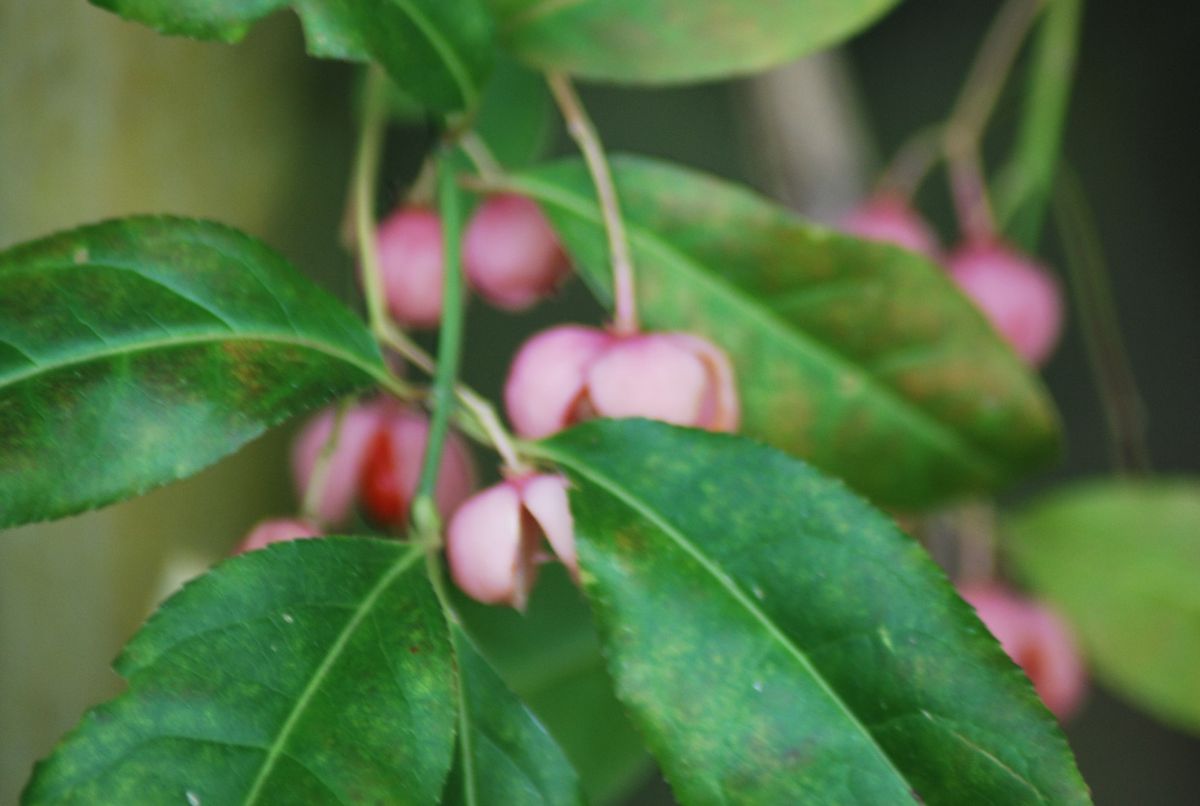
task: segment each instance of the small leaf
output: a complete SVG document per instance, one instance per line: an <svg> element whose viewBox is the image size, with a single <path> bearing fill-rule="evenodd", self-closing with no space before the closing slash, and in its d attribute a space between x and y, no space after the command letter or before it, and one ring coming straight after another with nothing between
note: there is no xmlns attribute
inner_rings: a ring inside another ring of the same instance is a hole
<svg viewBox="0 0 1200 806"><path fill-rule="evenodd" d="M62 233L0 253L0 460L0 527L69 515L137 494L190 474L223 457L287 417L363 387L386 374L380 354L364 325L349 311L298 273L279 255L253 239L220 225L183 219L142 217L113 221Z"/></svg>
<svg viewBox="0 0 1200 806"><path fill-rule="evenodd" d="M807 53L835 45L873 22L898 0L780 0L747 4L742 0L488 0L497 17L504 43L520 58L533 65L598 79L635 83L662 83L700 80L754 72L784 63Z"/></svg>
<svg viewBox="0 0 1200 806"><path fill-rule="evenodd" d="M340 538L286 542L229 560L170 599L129 644L115 666L129 682L129 691L88 713L48 759L38 764L23 797L25 804L74 803L328 804L436 802L452 760L456 691L450 642L442 610L424 574L421 549L392 541Z"/></svg>
<svg viewBox="0 0 1200 806"><path fill-rule="evenodd" d="M1109 479L1080 484L1055 493L1014 517L1007 525L1007 548L1019 573L1037 593L1058 608L1076 630L1098 677L1168 723L1200 733L1200 572L1200 479L1138 481Z"/></svg>
<svg viewBox="0 0 1200 806"><path fill-rule="evenodd" d="M736 368L744 412L743 432L803 457L883 504L907 507L927 505L969 492L999 487L1039 467L1056 455L1059 436L1055 409L1044 389L941 270L918 256L888 245L852 239L809 223L743 189L701 174L645 158L618 157L613 164L622 211L627 221L637 272L639 310L647 326L657 329L695 331L728 350ZM605 236L588 173L577 160L548 165L513 181L514 188L541 203L586 280L608 303L610 272Z"/></svg>
<svg viewBox="0 0 1200 806"><path fill-rule="evenodd" d="M460 628L452 631L460 675L458 750L455 769L450 778L443 800L444 804L526 804L530 806L560 804L567 806L584 803L576 774L562 751L533 715L505 685Z"/></svg>
<svg viewBox="0 0 1200 806"><path fill-rule="evenodd" d="M309 52L320 57L379 62L406 92L437 111L452 111L475 104L491 63L493 22L482 0L222 0L90 0L94 4L126 18L146 24L161 33L232 42L242 39L255 22L282 8L292 7L304 25Z"/></svg>
<svg viewBox="0 0 1200 806"><path fill-rule="evenodd" d="M584 588L591 601L616 687L683 803L931 803L1087 803L1088 795L1056 723L1037 699L1031 687L917 544L842 486L786 455L744 439L674 428L647 420L589 422L543 443L538 450L569 473Z"/></svg>

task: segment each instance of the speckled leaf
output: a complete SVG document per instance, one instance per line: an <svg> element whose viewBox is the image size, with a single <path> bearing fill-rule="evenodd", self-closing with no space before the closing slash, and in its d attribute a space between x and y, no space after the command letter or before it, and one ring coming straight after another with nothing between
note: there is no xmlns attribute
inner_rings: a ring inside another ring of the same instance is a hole
<svg viewBox="0 0 1200 806"><path fill-rule="evenodd" d="M257 804L424 804L436 802L452 760L457 683L444 614L425 575L421 549L393 541L337 538L286 542L227 561L168 600L124 650L115 667L129 683L129 691L86 714L81 723L36 770L22 798L25 804Z"/></svg>
<svg viewBox="0 0 1200 806"><path fill-rule="evenodd" d="M446 112L474 104L490 66L493 47L493 21L482 0L90 0L93 4L112 11L125 18L143 23L162 33L233 42L242 39L255 22L283 8L293 8L303 23L309 52L320 57L379 62L406 92L434 109Z"/></svg>
<svg viewBox="0 0 1200 806"><path fill-rule="evenodd" d="M741 438L680 429L648 420L587 422L542 444L538 451L564 468L575 486L571 495L585 590L592 604L617 689L683 803L904 803L1088 803L1088 796L1060 731L1031 688L916 542L842 486L783 453Z"/></svg>
<svg viewBox="0 0 1200 806"><path fill-rule="evenodd" d="M195 472L231 452L284 418L366 385L386 372L377 348L361 321L263 244L224 226L193 220L144 217L113 221L66 232L0 252L0 511L0 527L69 515L131 496Z"/></svg>
<svg viewBox="0 0 1200 806"><path fill-rule="evenodd" d="M1200 479L1096 480L1059 491L1013 517L1007 525L1008 549L1018 572L1038 594L1057 607L1075 628L1096 674L1106 683L1168 723L1200 734Z"/></svg>
<svg viewBox="0 0 1200 806"><path fill-rule="evenodd" d="M443 798L443 804L510 804L514 806L578 806L583 800L577 776L562 751L533 715L505 685L461 629L455 628L452 632L460 676L458 747L455 764Z"/></svg>
<svg viewBox="0 0 1200 806"><path fill-rule="evenodd" d="M534 65L599 79L636 83L660 83L701 80L757 71L793 60L803 54L834 45L875 21L899 0L638 0L488 0L500 23L504 43L521 58Z"/></svg>
<svg viewBox="0 0 1200 806"><path fill-rule="evenodd" d="M643 158L621 157L613 161L616 179L636 261L640 312L648 327L700 332L727 350L734 362L744 409L743 432L805 458L883 504L911 507L1003 485L1054 458L1059 440L1056 412L1044 389L939 268L902 249L843 236L807 222L741 188L692 171ZM607 303L610 272L602 225L587 172L575 160L548 165L513 181L516 188L538 200L559 232L585 279Z"/></svg>

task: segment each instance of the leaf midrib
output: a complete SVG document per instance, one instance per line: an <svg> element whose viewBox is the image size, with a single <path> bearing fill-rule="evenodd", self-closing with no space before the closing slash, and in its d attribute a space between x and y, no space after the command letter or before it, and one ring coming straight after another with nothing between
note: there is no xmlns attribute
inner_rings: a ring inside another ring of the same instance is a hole
<svg viewBox="0 0 1200 806"><path fill-rule="evenodd" d="M421 547L414 545L388 569L355 610L304 689L281 727L276 738L267 750L267 755L243 803L249 806L257 801L278 759L283 755L285 747L292 733L307 707L356 630L371 611L383 593L425 553Z"/></svg>
<svg viewBox="0 0 1200 806"><path fill-rule="evenodd" d="M646 503L630 494L616 482L585 464L574 462L570 454L563 454L543 444L538 446L557 462L566 465L594 483L620 502L658 528L691 557L740 605L765 629L768 635L785 648L810 675L844 715L847 720L868 742L878 752L885 764L907 788L912 788L906 776L896 765L875 737L829 684L800 647L790 640L779 628L741 589L737 584L671 523L662 517Z"/></svg>
<svg viewBox="0 0 1200 806"><path fill-rule="evenodd" d="M336 349L325 343L261 331L234 331L223 330L216 333L209 332L186 336L142 341L114 348L92 350L79 357L49 362L36 362L32 368L6 376L0 375L0 391L38 375L47 374L71 367L128 355L178 347L235 341L262 342L300 347L332 357L361 370L370 377L381 382L387 380L378 368L366 363L349 353Z"/></svg>
<svg viewBox="0 0 1200 806"><path fill-rule="evenodd" d="M746 293L697 268L696 261L669 243L658 238L637 223L626 220L630 235L654 251L663 253L674 263L684 268L691 279L718 291L746 312L750 318L762 321L789 342L842 372L852 373L881 398L885 400L933 444L941 446L958 456L964 465L975 468L987 478L995 478L998 474L995 464L980 448L922 408L911 403L898 392L852 360L844 356L802 329L783 320L760 305ZM599 212L582 197L555 185L525 176L513 179L514 189L523 190L598 224L602 222Z"/></svg>

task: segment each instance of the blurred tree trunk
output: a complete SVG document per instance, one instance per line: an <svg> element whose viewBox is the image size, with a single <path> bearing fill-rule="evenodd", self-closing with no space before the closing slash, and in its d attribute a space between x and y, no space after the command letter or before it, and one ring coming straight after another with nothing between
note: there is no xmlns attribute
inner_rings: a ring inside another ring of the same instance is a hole
<svg viewBox="0 0 1200 806"><path fill-rule="evenodd" d="M76 0L0 0L0 247L93 220L137 212L168 212L224 220L316 262L333 263L344 156L345 102L330 114L313 79L320 67L304 58L298 26L285 16L264 24L237 48L162 37ZM214 470L136 501L65 521L0 532L0 804L15 803L34 759L42 757L87 708L114 693L121 684L108 665L164 587L222 556L256 517L289 508L282 436L275 434ZM314 159L313 154L335 154L335 159Z"/></svg>

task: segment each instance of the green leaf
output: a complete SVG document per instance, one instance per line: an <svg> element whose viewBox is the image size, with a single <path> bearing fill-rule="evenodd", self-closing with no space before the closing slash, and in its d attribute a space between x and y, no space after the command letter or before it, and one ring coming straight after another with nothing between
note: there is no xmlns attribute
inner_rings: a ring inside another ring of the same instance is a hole
<svg viewBox="0 0 1200 806"><path fill-rule="evenodd" d="M490 66L493 46L493 21L482 0L248 0L90 0L93 4L112 11L124 18L146 24L161 33L232 42L242 39L255 22L282 8L292 7L301 18L310 54L320 57L379 62L403 90L435 110L450 111L474 105Z"/></svg>
<svg viewBox="0 0 1200 806"><path fill-rule="evenodd" d="M115 667L129 682L129 691L88 713L48 760L39 763L23 797L23 803L338 804L363 803L432 803L437 800L452 760L456 688L449 636L442 611L424 573L421 549L392 541L338 538L286 542L227 561L171 598L128 645Z"/></svg>
<svg viewBox="0 0 1200 806"><path fill-rule="evenodd" d="M552 130L553 107L546 84L540 74L504 57L497 60L493 73L484 91L474 128L488 145L493 154L502 165L509 168L522 168L534 162L547 148Z"/></svg>
<svg viewBox="0 0 1200 806"><path fill-rule="evenodd" d="M539 453L561 465L573 482L572 502L583 582L597 620L616 687L683 803L905 803L1087 803L1088 795L1060 731L1029 685L917 543L838 483L781 453L741 438L680 429L644 420L587 422L540 445Z"/></svg>
<svg viewBox="0 0 1200 806"><path fill-rule="evenodd" d="M223 457L287 417L386 377L381 355L366 329L352 313L295 271L282 257L257 241L222 225L182 219L141 217L107 222L55 235L0 253L0 456L0 527L64 516L129 497L190 474Z"/></svg>
<svg viewBox="0 0 1200 806"><path fill-rule="evenodd" d="M479 605L454 589L454 606L468 630L506 682L548 728L577 770L588 800L594 804L623 802L649 773L652 765L636 732L613 694L588 606L559 564L542 569L525 612Z"/></svg>
<svg viewBox="0 0 1200 806"><path fill-rule="evenodd" d="M1142 481L1110 479L1082 483L1053 494L1009 520L1006 546L1020 576L1067 617L1078 634L1095 672L1104 682L1170 724L1200 733L1200 522L1200 478Z"/></svg>
<svg viewBox="0 0 1200 806"><path fill-rule="evenodd" d="M603 80L656 84L717 78L763 70L793 60L801 55L835 45L875 21L898 0L777 0L750 4L741 0L488 0L496 15L504 44L523 60L536 66Z"/></svg>
<svg viewBox="0 0 1200 806"><path fill-rule="evenodd" d="M728 351L735 365L743 406L743 432L805 458L883 504L912 507L1004 485L1041 466L1057 454L1059 436L1056 412L1043 387L939 268L916 255L885 244L861 241L813 225L741 188L692 171L643 158L621 157L614 160L615 179L636 262L639 311L649 328L700 332ZM573 160L542 167L513 181L513 187L540 202L585 278L606 304L610 301L608 250L591 182L581 163Z"/></svg>
<svg viewBox="0 0 1200 806"><path fill-rule="evenodd" d="M1052 0L1045 10L1030 71L1022 118L1013 152L1001 178L996 195L997 214L1007 235L1031 251L1035 248L1059 165L1063 131L1067 116L1075 69L1083 10L1083 0Z"/></svg>
<svg viewBox="0 0 1200 806"><path fill-rule="evenodd" d="M580 804L584 802L576 774L562 751L533 715L505 685L461 629L454 628L452 633L459 666L461 698L459 712L458 751L455 770L450 779L442 802L448 804Z"/></svg>

